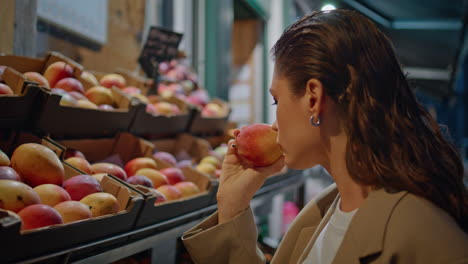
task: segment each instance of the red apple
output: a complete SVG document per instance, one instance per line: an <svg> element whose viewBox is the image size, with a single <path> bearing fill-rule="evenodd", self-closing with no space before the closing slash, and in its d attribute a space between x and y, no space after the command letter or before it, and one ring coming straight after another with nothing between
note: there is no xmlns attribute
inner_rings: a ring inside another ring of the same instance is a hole
<svg viewBox="0 0 468 264"><path fill-rule="evenodd" d="M182 198L182 193L175 187L171 185L163 185L159 187L156 190L160 192L165 196L167 200L176 200Z"/></svg>
<svg viewBox="0 0 468 264"><path fill-rule="evenodd" d="M185 177L182 172L183 171L178 168L166 168L159 171L164 174L167 177L169 184L173 185L179 182L184 181L185 181Z"/></svg>
<svg viewBox="0 0 468 264"><path fill-rule="evenodd" d="M118 87L118 88L122 89L125 87L126 83L126 81L124 77L118 74L107 74L100 79L100 85L105 87L107 88L111 88L114 86Z"/></svg>
<svg viewBox="0 0 468 264"><path fill-rule="evenodd" d="M184 197L189 197L197 194L200 193L200 190L197 185L196 186L193 182L187 181L183 181L175 184L174 187L176 187L181 193L183 198Z"/></svg>
<svg viewBox="0 0 468 264"><path fill-rule="evenodd" d="M101 186L98 180L93 177L89 175L77 175L65 181L63 185L64 189L70 194L71 199L75 201L79 201L86 196L90 194L103 191Z"/></svg>
<svg viewBox="0 0 468 264"><path fill-rule="evenodd" d="M92 174L91 166L88 161L80 157L71 157L67 159L66 158L65 162L86 173L87 174Z"/></svg>
<svg viewBox="0 0 468 264"><path fill-rule="evenodd" d="M29 80L37 83L41 86L48 88L50 88L49 83L45 77L41 74L36 72L26 72L22 74Z"/></svg>
<svg viewBox="0 0 468 264"><path fill-rule="evenodd" d="M42 145L34 143L25 143L16 148L11 158L11 167L19 174L23 181L32 187L35 187L39 185L49 183L51 184L62 185L65 174L64 168L61 162L55 153L50 149Z"/></svg>
<svg viewBox="0 0 468 264"><path fill-rule="evenodd" d="M86 159L84 154L78 150L74 149L67 149L65 152L65 157L63 158L67 159L71 157L79 157L85 159Z"/></svg>
<svg viewBox="0 0 468 264"><path fill-rule="evenodd" d="M119 212L119 204L117 199L112 194L104 192L94 193L89 195L85 197L79 201L89 206L91 212L94 217L100 216L108 214L113 214Z"/></svg>
<svg viewBox="0 0 468 264"><path fill-rule="evenodd" d="M83 94L79 92L73 91L69 92L68 92L70 96L71 96L75 99L78 100L88 100L86 96Z"/></svg>
<svg viewBox="0 0 468 264"><path fill-rule="evenodd" d="M236 137L237 151L238 155L244 159L248 163L256 167L267 166L273 163L280 158L283 154L280 146L276 143L277 133L270 125L264 124L253 124L242 128Z"/></svg>
<svg viewBox="0 0 468 264"><path fill-rule="evenodd" d="M177 167L181 169L185 167L193 167L193 162L190 160L182 160L177 163Z"/></svg>
<svg viewBox="0 0 468 264"><path fill-rule="evenodd" d="M63 223L63 220L60 214L52 207L47 205L41 204L34 204L36 205L31 205L25 208L18 213L22 221L21 229L22 231L44 227Z"/></svg>
<svg viewBox="0 0 468 264"><path fill-rule="evenodd" d="M8 156L1 150L0 151L0 166L9 166L10 164L10 160Z"/></svg>
<svg viewBox="0 0 468 264"><path fill-rule="evenodd" d="M134 175L130 177L127 180L128 183L137 185L141 185L152 188L154 187L152 180L147 177L143 175Z"/></svg>
<svg viewBox="0 0 468 264"><path fill-rule="evenodd" d="M91 211L90 210L88 206L78 201L66 201L59 204L58 204L54 207L61 216L63 220L63 223L69 223L81 220L87 219L92 217Z"/></svg>
<svg viewBox="0 0 468 264"><path fill-rule="evenodd" d="M33 189L39 196L42 204L45 204L53 207L59 203L71 200L71 198L69 194L66 190L59 186L54 184L45 184L37 186Z"/></svg>
<svg viewBox="0 0 468 264"><path fill-rule="evenodd" d="M68 92L75 91L80 93L84 93L84 88L80 81L74 78L69 77L67 78L62 79L55 84L54 88L60 88Z"/></svg>
<svg viewBox="0 0 468 264"><path fill-rule="evenodd" d="M44 77L48 80L50 87L54 88L58 81L65 78L69 77L73 77L73 71L74 73L73 67L62 61L58 61L53 63L49 65L44 73Z"/></svg>
<svg viewBox="0 0 468 264"><path fill-rule="evenodd" d="M91 169L93 172L93 174L100 173L107 173L112 175L125 181L126 181L127 177L127 175L125 171L120 167L116 165L109 163L96 163L91 165Z"/></svg>
<svg viewBox="0 0 468 264"><path fill-rule="evenodd" d="M157 115L159 114L156 108L153 104L146 104L146 112L151 113L149 114Z"/></svg>
<svg viewBox="0 0 468 264"><path fill-rule="evenodd" d="M81 74L81 79L85 80L87 82L92 86L98 86L99 84L95 76L91 73L87 71L83 71Z"/></svg>
<svg viewBox="0 0 468 264"><path fill-rule="evenodd" d="M139 170L134 174L139 175L143 175L150 179L152 181L154 188L156 188L162 185L170 184L169 183L167 177L159 171L149 168L144 168Z"/></svg>
<svg viewBox="0 0 468 264"><path fill-rule="evenodd" d="M20 177L13 168L5 166L0 166L0 180L13 180L21 182L21 178Z"/></svg>
<svg viewBox="0 0 468 264"><path fill-rule="evenodd" d="M17 212L21 210L27 206L33 204L37 204L41 202L39 197L37 193L29 186L21 182L13 180L0 180L0 208L3 209L12 211Z"/></svg>
<svg viewBox="0 0 468 264"><path fill-rule="evenodd" d="M166 200L167 202L167 197L166 199L165 195L153 188L149 188L149 192L150 191L152 195L156 197L154 204L154 205L165 202Z"/></svg>
<svg viewBox="0 0 468 264"><path fill-rule="evenodd" d="M127 162L124 168L124 169L127 174L127 175L132 176L140 169L145 168L157 169L157 164L155 160L151 158L145 157L139 157L131 160Z"/></svg>
<svg viewBox="0 0 468 264"><path fill-rule="evenodd" d="M155 158L162 160L166 162L172 166L176 166L177 165L177 161L175 157L170 153L161 151L154 153L153 156Z"/></svg>
<svg viewBox="0 0 468 264"><path fill-rule="evenodd" d="M12 89L7 85L2 83L0 83L0 95L13 95L14 93Z"/></svg>
<svg viewBox="0 0 468 264"><path fill-rule="evenodd" d="M113 105L114 103L114 98L111 90L101 86L95 86L86 91L85 95L88 99L90 101L97 105L107 104L109 105Z"/></svg>

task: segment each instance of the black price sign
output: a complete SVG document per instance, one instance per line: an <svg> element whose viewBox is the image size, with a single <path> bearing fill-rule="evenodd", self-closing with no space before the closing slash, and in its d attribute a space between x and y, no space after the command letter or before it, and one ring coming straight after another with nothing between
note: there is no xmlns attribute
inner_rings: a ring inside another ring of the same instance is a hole
<svg viewBox="0 0 468 264"><path fill-rule="evenodd" d="M146 42L138 60L144 71L147 75L151 77L156 74L158 63L161 62L170 60L176 56L178 51L178 47L183 35L179 33L174 32L160 28L152 26L150 29Z"/></svg>

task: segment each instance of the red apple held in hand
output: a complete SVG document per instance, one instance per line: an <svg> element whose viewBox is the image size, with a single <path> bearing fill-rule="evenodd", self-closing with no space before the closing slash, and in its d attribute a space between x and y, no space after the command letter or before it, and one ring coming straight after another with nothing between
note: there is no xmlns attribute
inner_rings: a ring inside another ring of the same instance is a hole
<svg viewBox="0 0 468 264"><path fill-rule="evenodd" d="M283 154L280 146L276 143L277 133L272 127L266 124L253 124L242 128L236 137L237 151L238 155L252 165L258 167L267 166L272 164L280 158Z"/></svg>
<svg viewBox="0 0 468 264"><path fill-rule="evenodd" d="M161 151L160 151L153 154L153 157L164 161L168 163L168 164L172 166L176 166L177 165L177 161L175 157L170 153Z"/></svg>
<svg viewBox="0 0 468 264"><path fill-rule="evenodd" d="M154 186L152 180L147 177L143 175L134 175L130 177L127 180L128 183L136 185L141 185L151 188L155 187Z"/></svg>
<svg viewBox="0 0 468 264"><path fill-rule="evenodd" d="M79 201L86 196L90 194L103 191L101 186L98 180L93 177L89 175L77 175L65 181L63 185L64 189L70 194L71 199L75 201Z"/></svg>
<svg viewBox="0 0 468 264"><path fill-rule="evenodd" d="M112 175L125 181L126 181L127 177L127 175L125 171L120 167L114 164L108 163L96 163L91 165L91 169L93 172L93 174L100 173L107 173Z"/></svg>
<svg viewBox="0 0 468 264"><path fill-rule="evenodd" d="M163 185L159 187L156 190L160 192L165 196L167 200L171 201L172 200L176 200L182 198L182 193L175 187L171 185Z"/></svg>
<svg viewBox="0 0 468 264"><path fill-rule="evenodd" d="M71 198L69 194L66 190L59 186L54 184L44 184L42 185L36 186L33 190L39 195L42 204L45 204L50 206L53 207L58 204L66 201L70 201L72 199Z"/></svg>
<svg viewBox="0 0 468 264"><path fill-rule="evenodd" d="M184 181L185 181L185 177L180 169L176 168L166 168L159 171L164 174L167 177L169 184L173 185L179 182Z"/></svg>
<svg viewBox="0 0 468 264"><path fill-rule="evenodd" d="M183 198L184 197L189 197L197 194L201 192L200 191L199 187L192 182L188 181L181 181L183 182L179 182L173 186L176 187L181 193Z"/></svg>
<svg viewBox="0 0 468 264"><path fill-rule="evenodd" d="M71 157L67 159L66 158L65 162L86 173L87 174L92 174L91 166L88 161L80 157Z"/></svg>
<svg viewBox="0 0 468 264"><path fill-rule="evenodd" d="M66 201L59 204L58 204L54 207L61 216L63 220L63 223L69 223L81 220L87 219L92 217L92 215L90 210L88 206L78 201Z"/></svg>
<svg viewBox="0 0 468 264"><path fill-rule="evenodd" d="M25 208L18 213L22 221L21 229L22 231L34 229L63 223L63 220L60 214L53 207L43 204L34 204L36 205L31 205Z"/></svg>
<svg viewBox="0 0 468 264"><path fill-rule="evenodd" d="M128 161L124 167L124 169L128 176L132 176L136 174L137 171L143 168L146 168L157 169L157 164L155 160L151 158L145 157L138 157Z"/></svg>
<svg viewBox="0 0 468 264"><path fill-rule="evenodd" d="M126 81L124 77L119 74L108 74L104 76L103 76L100 81L100 85L105 87L107 88L111 88L114 86L119 87L117 88L123 89L126 85Z"/></svg>
<svg viewBox="0 0 468 264"><path fill-rule="evenodd" d="M144 168L139 170L134 174L139 175L143 175L150 179L153 183L154 188L156 188L162 185L170 184L166 176L159 171L149 168Z"/></svg>
<svg viewBox="0 0 468 264"><path fill-rule="evenodd" d="M7 85L2 83L0 83L0 95L13 95L14 93L12 89Z"/></svg>
<svg viewBox="0 0 468 264"><path fill-rule="evenodd" d="M65 78L72 77L73 77L73 71L74 73L73 67L62 61L58 61L53 63L49 65L44 73L44 77L48 80L50 87L55 87L56 83Z"/></svg>
<svg viewBox="0 0 468 264"><path fill-rule="evenodd" d="M21 178L13 168L6 166L0 166L0 180L13 180L21 182Z"/></svg>
<svg viewBox="0 0 468 264"><path fill-rule="evenodd" d="M47 80L44 76L37 72L26 72L22 74L29 80L38 83L40 87L41 86L48 88L50 88L49 82Z"/></svg>
<svg viewBox="0 0 468 264"><path fill-rule="evenodd" d="M19 174L23 181L32 187L35 187L39 185L49 183L51 184L62 185L65 174L64 168L61 162L55 153L50 149L42 145L34 143L25 143L16 148L11 157L11 167Z"/></svg>

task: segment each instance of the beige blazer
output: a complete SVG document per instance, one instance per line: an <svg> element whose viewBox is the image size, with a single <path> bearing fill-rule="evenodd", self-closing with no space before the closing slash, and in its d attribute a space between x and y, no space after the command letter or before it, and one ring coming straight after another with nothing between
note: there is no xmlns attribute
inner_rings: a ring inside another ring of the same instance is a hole
<svg viewBox="0 0 468 264"><path fill-rule="evenodd" d="M461 230L455 222L447 213L426 200L404 191L395 193L388 193L381 189L370 193L365 201L353 218L332 264L386 263L397 264L405 263L410 264L468 264L468 235ZM260 263L265 263L263 255L256 245L257 233L251 210L247 209L230 221L218 226L216 212L183 235L182 239L186 247L195 263L237 263L241 264ZM272 264L302 264L319 234L329 220L333 210L327 210L336 206L338 195L336 185L332 185L321 193L318 197L308 203L295 220L281 242L272 260Z"/></svg>

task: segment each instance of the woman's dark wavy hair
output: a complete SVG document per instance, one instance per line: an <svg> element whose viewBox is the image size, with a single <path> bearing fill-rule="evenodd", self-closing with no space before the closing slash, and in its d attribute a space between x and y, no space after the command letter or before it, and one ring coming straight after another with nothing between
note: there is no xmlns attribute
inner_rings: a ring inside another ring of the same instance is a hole
<svg viewBox="0 0 468 264"><path fill-rule="evenodd" d="M314 13L304 17L293 24L285 31L272 50L278 73L290 80L294 95L300 96L304 94L307 81L313 78L320 80L325 88L325 93L335 101L341 113L348 139L346 150L346 163L352 178L358 183L376 188L383 188L389 191L405 190L430 201L449 213L464 231L468 233L468 197L467 190L463 183L463 164L456 149L444 138L437 124L427 111L418 103L412 91L397 59L391 42L371 21L355 11L343 10L334 10Z"/></svg>

